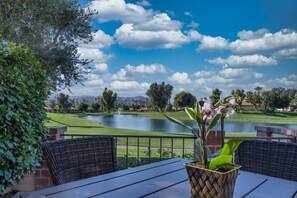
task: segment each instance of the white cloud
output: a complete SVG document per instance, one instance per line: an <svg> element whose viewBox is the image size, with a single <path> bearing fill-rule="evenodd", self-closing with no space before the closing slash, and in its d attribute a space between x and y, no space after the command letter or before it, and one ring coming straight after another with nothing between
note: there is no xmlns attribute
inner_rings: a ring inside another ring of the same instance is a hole
<svg viewBox="0 0 297 198"><path fill-rule="evenodd" d="M133 91L130 89L134 89L147 90L149 88L150 84L146 83L139 83L135 81L113 81L111 84L111 88L117 90L128 90Z"/></svg>
<svg viewBox="0 0 297 198"><path fill-rule="evenodd" d="M199 85L203 85L206 84L206 78L199 78L195 80L195 84Z"/></svg>
<svg viewBox="0 0 297 198"><path fill-rule="evenodd" d="M263 29L260 29L256 31L252 32L254 31L247 31L245 30L238 32L237 36L242 40L250 40L259 38L263 37L266 33L269 33L269 30L265 28L261 28Z"/></svg>
<svg viewBox="0 0 297 198"><path fill-rule="evenodd" d="M179 30L182 26L181 22L175 20L171 20L171 18L166 14L168 13L159 13L161 14L157 14L150 20L137 24L134 25L135 30L149 31L153 31L168 30L166 31L175 30Z"/></svg>
<svg viewBox="0 0 297 198"><path fill-rule="evenodd" d="M89 5L89 9L98 11L97 15L99 22L105 22L115 20L121 21L122 25L115 31L114 37L120 46L139 49L148 49L161 48L166 49L179 47L183 44L201 39L201 35L199 33L192 30L185 33L181 31L183 25L180 21L171 19L167 13L163 13L150 9L146 9L141 6L148 5L149 1L138 1L137 4L130 3L126 3L125 0L98 0L93 2ZM195 28L199 25L193 21L188 27Z"/></svg>
<svg viewBox="0 0 297 198"><path fill-rule="evenodd" d="M80 54L80 58L84 59L93 60L94 60L95 63L102 63L107 61L113 57L114 56L110 54L108 55L103 53L100 49L86 48L82 47L78 47L78 54Z"/></svg>
<svg viewBox="0 0 297 198"><path fill-rule="evenodd" d="M169 80L178 84L187 84L191 83L191 79L190 81L188 74L184 72L182 73L177 72L175 73L167 79L169 79Z"/></svg>
<svg viewBox="0 0 297 198"><path fill-rule="evenodd" d="M255 72L251 69L247 68L224 68L223 70L219 72L220 75L225 78L240 78L245 79L254 78L258 79L263 77L263 74L261 73Z"/></svg>
<svg viewBox="0 0 297 198"><path fill-rule="evenodd" d="M263 77L264 75L265 74L261 73L256 72L253 74L254 78L258 79Z"/></svg>
<svg viewBox="0 0 297 198"><path fill-rule="evenodd" d="M239 67L248 66L252 67L255 66L259 66L276 65L278 61L272 58L261 55L253 54L255 55L238 56L232 55L225 59L220 57L213 59L207 61L210 63L220 65L226 65L230 67Z"/></svg>
<svg viewBox="0 0 297 198"><path fill-rule="evenodd" d="M93 37L93 40L90 42L86 44L81 44L80 47L89 48L96 48L94 49L103 48L109 48L114 42L114 41L113 37L107 34L101 30L97 30L97 31L92 33Z"/></svg>
<svg viewBox="0 0 297 198"><path fill-rule="evenodd" d="M133 23L138 22L138 23L146 21L153 15L153 11L151 10L145 10L142 6L130 3L127 3L123 0L100 0L96 1L92 1L89 7L92 11L93 10L97 11L97 15L99 22L105 22L115 20L121 21L125 23Z"/></svg>
<svg viewBox="0 0 297 198"><path fill-rule="evenodd" d="M100 76L92 73L90 73L86 75L87 79L84 83L84 85L91 86L98 86L103 85L104 81L103 83L103 80L99 77Z"/></svg>
<svg viewBox="0 0 297 198"><path fill-rule="evenodd" d="M234 79L229 79L222 77L218 75L214 76L208 79L207 81L212 84L217 84L215 83L221 84L230 83L234 81Z"/></svg>
<svg viewBox="0 0 297 198"><path fill-rule="evenodd" d="M229 48L230 48L232 52L243 54L249 54L269 52L273 52L281 50L290 48L294 48L296 47L297 39L297 33L294 31L286 29L284 29L280 31L273 34L274 33L270 33L265 29L261 29L255 32L249 31L243 31L238 33L239 39L229 44Z"/></svg>
<svg viewBox="0 0 297 198"><path fill-rule="evenodd" d="M99 64L95 64L94 68L95 66L94 71L97 72L103 73L107 72L108 68L108 65L105 63L97 63Z"/></svg>
<svg viewBox="0 0 297 198"><path fill-rule="evenodd" d="M196 29L199 25L199 24L194 21L190 21L192 22L185 27Z"/></svg>
<svg viewBox="0 0 297 198"><path fill-rule="evenodd" d="M297 76L296 74L292 74L287 77L278 78L269 80L268 83L269 84L274 87L278 87L282 86L296 88L297 80Z"/></svg>
<svg viewBox="0 0 297 198"><path fill-rule="evenodd" d="M195 84L201 86L201 85L205 86L209 86L213 85L217 86L219 84L228 84L233 82L235 80L233 79L225 78L218 75L216 75L209 77L205 78L205 77L195 79Z"/></svg>
<svg viewBox="0 0 297 198"><path fill-rule="evenodd" d="M155 64L147 65L141 64L137 66L133 66L129 64L127 64L125 70L131 73L146 74L161 74L166 73L166 67L165 67L161 64Z"/></svg>
<svg viewBox="0 0 297 198"><path fill-rule="evenodd" d="M100 50L103 48L109 48L114 42L113 37L104 33L103 31L99 30L96 32L92 33L94 37L92 41L86 44L82 42L78 48L78 54L82 55L79 57L83 59L93 60L95 64L102 63L106 62L107 61L113 57L113 55L111 54L106 54Z"/></svg>
<svg viewBox="0 0 297 198"><path fill-rule="evenodd" d="M207 77L213 75L214 75L214 71L197 71L199 72L195 72L194 75L196 77L200 78Z"/></svg>
<svg viewBox="0 0 297 198"><path fill-rule="evenodd" d="M185 16L193 17L192 13L187 11L185 12L184 13Z"/></svg>
<svg viewBox="0 0 297 198"><path fill-rule="evenodd" d="M220 70L220 75L224 76L222 77L231 78L241 76L247 73L248 71L248 69L236 68L227 68L223 69L221 72Z"/></svg>
<svg viewBox="0 0 297 198"><path fill-rule="evenodd" d="M218 37L204 36L203 35L201 42L201 43L197 49L198 51L213 50L217 50L226 49L228 45L228 41L225 39L219 36Z"/></svg>
<svg viewBox="0 0 297 198"><path fill-rule="evenodd" d="M297 48L288 48L290 49L285 49L278 51L274 53L273 52L273 57L280 58L297 58Z"/></svg>
<svg viewBox="0 0 297 198"><path fill-rule="evenodd" d="M121 69L116 73L118 74L113 74L111 78L114 80L126 80L127 78L126 73L127 75L127 71L125 69Z"/></svg>
<svg viewBox="0 0 297 198"><path fill-rule="evenodd" d="M115 36L119 44L125 47L141 49L164 48L168 49L169 48L175 48L179 47L183 44L189 42L191 38L189 38L180 31L181 30L175 31L172 30L168 31L163 30L161 31L147 31L135 30L133 24L125 24L120 27L120 28L116 30Z"/></svg>
<svg viewBox="0 0 297 198"><path fill-rule="evenodd" d="M151 6L150 2L146 0L143 0L136 2L136 4L141 6L146 7Z"/></svg>
<svg viewBox="0 0 297 198"><path fill-rule="evenodd" d="M202 35L198 32L195 30L191 30L189 31L185 31L185 32L187 35L189 41L198 41L202 39L203 35Z"/></svg>

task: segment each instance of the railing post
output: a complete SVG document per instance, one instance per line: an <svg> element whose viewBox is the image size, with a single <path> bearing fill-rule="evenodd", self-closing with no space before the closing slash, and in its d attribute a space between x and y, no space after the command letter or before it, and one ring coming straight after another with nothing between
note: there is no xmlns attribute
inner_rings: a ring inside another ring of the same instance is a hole
<svg viewBox="0 0 297 198"><path fill-rule="evenodd" d="M128 168L128 138L130 137L126 137L126 168Z"/></svg>
<svg viewBox="0 0 297 198"><path fill-rule="evenodd" d="M171 158L173 158L173 137L171 137Z"/></svg>
<svg viewBox="0 0 297 198"><path fill-rule="evenodd" d="M139 155L139 137L137 137L137 143L138 141L137 146L137 165L139 165L139 160L140 162Z"/></svg>
<svg viewBox="0 0 297 198"><path fill-rule="evenodd" d="M184 158L184 151L185 147L184 149L185 143L185 141L183 137L182 140L183 144L182 142L182 149L183 147L182 152L182 158Z"/></svg>
<svg viewBox="0 0 297 198"><path fill-rule="evenodd" d="M160 162L162 159L162 137L160 137Z"/></svg>
<svg viewBox="0 0 297 198"><path fill-rule="evenodd" d="M149 145L148 149L149 159L149 164L151 161L151 138L149 136Z"/></svg>

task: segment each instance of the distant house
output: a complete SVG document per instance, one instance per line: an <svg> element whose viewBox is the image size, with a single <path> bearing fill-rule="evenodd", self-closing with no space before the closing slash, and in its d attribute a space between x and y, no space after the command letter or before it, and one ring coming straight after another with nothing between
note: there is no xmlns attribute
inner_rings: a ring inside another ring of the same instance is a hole
<svg viewBox="0 0 297 198"><path fill-rule="evenodd" d="M241 107L242 110L249 111L255 110L253 105L251 103L244 101L243 100Z"/></svg>

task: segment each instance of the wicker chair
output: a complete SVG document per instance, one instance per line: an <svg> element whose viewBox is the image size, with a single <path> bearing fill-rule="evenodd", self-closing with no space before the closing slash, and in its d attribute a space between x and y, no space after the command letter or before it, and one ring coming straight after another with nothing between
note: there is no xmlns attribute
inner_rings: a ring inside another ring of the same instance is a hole
<svg viewBox="0 0 297 198"><path fill-rule="evenodd" d="M242 166L241 170L262 174L269 176L277 177L289 180L297 181L297 143L289 143L269 141L251 140L245 140L239 147L236 153L235 160L236 163Z"/></svg>
<svg viewBox="0 0 297 198"><path fill-rule="evenodd" d="M53 183L57 185L94 176L115 171L116 169L116 155L115 138L111 136L96 136L98 137L83 138L79 138L63 140L53 141L47 141L43 143L42 147L43 151L51 176Z"/></svg>

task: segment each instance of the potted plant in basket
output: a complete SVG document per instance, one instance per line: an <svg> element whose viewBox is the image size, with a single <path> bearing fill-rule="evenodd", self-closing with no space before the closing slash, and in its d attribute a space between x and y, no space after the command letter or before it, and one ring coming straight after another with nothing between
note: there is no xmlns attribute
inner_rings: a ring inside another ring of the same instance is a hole
<svg viewBox="0 0 297 198"><path fill-rule="evenodd" d="M185 110L191 120L194 120L197 124L197 130L172 117L165 115L169 120L188 128L193 132L196 138L195 143L196 148L194 153L197 161L186 164L186 168L189 180L191 193L191 197L222 197L227 198L233 196L235 182L238 174L239 166L232 163L233 159L233 154L243 140L240 138L232 139L225 143L217 156L210 156L210 152L206 144L207 137L209 133L216 125L221 120L221 132L224 133L224 118L227 117L234 116L237 107L236 100L234 97L229 96L221 100L214 105L211 100L207 99L197 102L195 108L186 108Z"/></svg>

